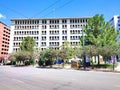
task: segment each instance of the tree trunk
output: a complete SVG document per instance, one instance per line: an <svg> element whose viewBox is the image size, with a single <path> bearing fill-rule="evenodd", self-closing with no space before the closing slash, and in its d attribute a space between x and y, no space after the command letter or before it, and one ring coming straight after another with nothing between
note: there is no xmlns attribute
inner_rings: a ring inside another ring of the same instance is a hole
<svg viewBox="0 0 120 90"><path fill-rule="evenodd" d="M105 64L105 68L107 68L106 64L107 58L107 57L104 58Z"/></svg>
<svg viewBox="0 0 120 90"><path fill-rule="evenodd" d="M100 67L100 63L99 54L98 57L98 64L97 65L99 69Z"/></svg>
<svg viewBox="0 0 120 90"><path fill-rule="evenodd" d="M85 71L86 69L86 59L84 54L83 59L83 65Z"/></svg>
<svg viewBox="0 0 120 90"><path fill-rule="evenodd" d="M52 59L51 57L50 62L50 68L52 68L52 63L53 65Z"/></svg>
<svg viewBox="0 0 120 90"><path fill-rule="evenodd" d="M92 69L94 69L93 59L91 57Z"/></svg>

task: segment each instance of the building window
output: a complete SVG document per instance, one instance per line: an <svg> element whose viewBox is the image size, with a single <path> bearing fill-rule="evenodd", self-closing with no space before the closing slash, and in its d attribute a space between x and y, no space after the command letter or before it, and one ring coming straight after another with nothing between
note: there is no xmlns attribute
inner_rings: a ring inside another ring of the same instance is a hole
<svg viewBox="0 0 120 90"><path fill-rule="evenodd" d="M49 28L52 29L59 29L59 25L50 25Z"/></svg>
<svg viewBox="0 0 120 90"><path fill-rule="evenodd" d="M50 20L50 24L59 24L59 20Z"/></svg>
<svg viewBox="0 0 120 90"><path fill-rule="evenodd" d="M42 25L42 29L46 29L47 28L46 25Z"/></svg>
<svg viewBox="0 0 120 90"><path fill-rule="evenodd" d="M67 28L67 25L62 25L62 28L65 29Z"/></svg>
<svg viewBox="0 0 120 90"><path fill-rule="evenodd" d="M49 40L59 40L59 36L51 36L50 35Z"/></svg>
<svg viewBox="0 0 120 90"><path fill-rule="evenodd" d="M42 38L41 38L43 41L46 40L46 36L42 36Z"/></svg>
<svg viewBox="0 0 120 90"><path fill-rule="evenodd" d="M59 42L49 42L49 46L59 46Z"/></svg>
<svg viewBox="0 0 120 90"><path fill-rule="evenodd" d="M46 35L46 31L42 31L42 35Z"/></svg>
<svg viewBox="0 0 120 90"><path fill-rule="evenodd" d="M56 34L57 36L59 33L59 31L55 31L57 30L53 31L49 31L49 34L54 35Z"/></svg>
<svg viewBox="0 0 120 90"><path fill-rule="evenodd" d="M67 36L62 36L62 40L67 40Z"/></svg>
<svg viewBox="0 0 120 90"><path fill-rule="evenodd" d="M62 34L67 34L67 30L62 30Z"/></svg>
<svg viewBox="0 0 120 90"><path fill-rule="evenodd" d="M46 42L41 42L41 46L46 46Z"/></svg>
<svg viewBox="0 0 120 90"><path fill-rule="evenodd" d="M70 36L70 40L80 40L81 36Z"/></svg>
<svg viewBox="0 0 120 90"><path fill-rule="evenodd" d="M66 18L65 20L62 20L62 24L68 23L67 22Z"/></svg>

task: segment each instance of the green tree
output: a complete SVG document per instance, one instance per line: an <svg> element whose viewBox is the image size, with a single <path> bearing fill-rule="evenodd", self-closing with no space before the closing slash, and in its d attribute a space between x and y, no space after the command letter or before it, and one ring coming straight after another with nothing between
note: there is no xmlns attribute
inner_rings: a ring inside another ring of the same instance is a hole
<svg viewBox="0 0 120 90"><path fill-rule="evenodd" d="M85 36L86 34L85 39L85 45L95 45L96 48L97 46L96 51L96 55L100 56L98 55L100 55L101 50L100 49L104 48L102 47L107 47L107 45L111 45L111 46L115 44L116 44L117 40L117 36L118 34L112 26L111 28L108 22L105 22L103 15L100 15L98 14L89 19L87 24L85 25L83 29L85 30ZM100 64L99 59L99 58L98 56L98 65ZM105 53L106 56L106 52L105 52L101 53L103 54Z"/></svg>
<svg viewBox="0 0 120 90"><path fill-rule="evenodd" d="M40 52L39 59L39 65L44 65L42 66L50 65L52 68L52 65L54 61L54 59L57 59L58 57L58 51L53 49L47 49L45 50Z"/></svg>
<svg viewBox="0 0 120 90"><path fill-rule="evenodd" d="M85 45L93 45L97 44L95 40L93 39L97 39L100 37L97 35L100 35L102 31L102 30L104 27L105 22L104 19L103 15L100 15L98 14L89 19L87 24L83 27L84 32L85 30L85 35L87 36L84 37L85 39L84 43L85 41Z"/></svg>
<svg viewBox="0 0 120 90"><path fill-rule="evenodd" d="M33 38L33 37L28 36L26 37L25 37L20 46L20 49L23 51L28 51L32 53L33 53L34 49L34 46L35 42Z"/></svg>
<svg viewBox="0 0 120 90"><path fill-rule="evenodd" d="M62 59L67 60L68 60L72 58L76 55L77 50L75 46L74 49L67 40L65 43L64 41L64 43L61 47L60 53L60 57L62 57Z"/></svg>

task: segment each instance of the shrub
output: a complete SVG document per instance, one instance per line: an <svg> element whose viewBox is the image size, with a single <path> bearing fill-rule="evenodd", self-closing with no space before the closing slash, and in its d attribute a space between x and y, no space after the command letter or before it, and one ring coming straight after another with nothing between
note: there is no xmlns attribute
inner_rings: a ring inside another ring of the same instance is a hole
<svg viewBox="0 0 120 90"><path fill-rule="evenodd" d="M15 58L17 63L19 63L19 65L27 65L33 64L34 58L33 60L33 56L30 52L24 51L20 52L19 52L15 54ZM21 64L21 63L22 63L23 64Z"/></svg>
<svg viewBox="0 0 120 90"><path fill-rule="evenodd" d="M14 60L11 60L11 65L16 65L16 60L12 59Z"/></svg>

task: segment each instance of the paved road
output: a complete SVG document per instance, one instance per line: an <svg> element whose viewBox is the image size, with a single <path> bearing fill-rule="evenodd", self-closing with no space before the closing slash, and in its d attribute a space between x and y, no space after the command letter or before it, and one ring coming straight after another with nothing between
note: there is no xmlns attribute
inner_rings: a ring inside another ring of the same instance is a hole
<svg viewBox="0 0 120 90"><path fill-rule="evenodd" d="M87 71L72 70L58 69L43 69L31 67L14 67L4 66L0 66L0 90L120 90L120 73L103 72Z"/></svg>

